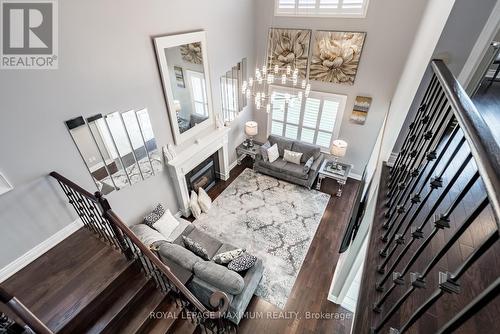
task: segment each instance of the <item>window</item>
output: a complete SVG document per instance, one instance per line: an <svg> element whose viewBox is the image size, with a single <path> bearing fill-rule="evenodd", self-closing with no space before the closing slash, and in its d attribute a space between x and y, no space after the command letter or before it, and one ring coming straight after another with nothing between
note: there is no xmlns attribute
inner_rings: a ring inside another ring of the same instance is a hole
<svg viewBox="0 0 500 334"><path fill-rule="evenodd" d="M307 98L298 99L298 98L291 89L271 87L271 101L272 105L270 119L270 133L292 139L296 139L321 146L326 149L329 149L333 140L337 138L346 101L346 96L326 93L315 92L311 92ZM290 102L286 102L289 97Z"/></svg>
<svg viewBox="0 0 500 334"><path fill-rule="evenodd" d="M189 90L191 94L193 103L193 109L195 114L208 117L208 100L206 94L206 85L205 80L204 73L187 70L186 71L188 82Z"/></svg>
<svg viewBox="0 0 500 334"><path fill-rule="evenodd" d="M275 15L280 16L314 16L337 17L365 17L369 0L275 0Z"/></svg>

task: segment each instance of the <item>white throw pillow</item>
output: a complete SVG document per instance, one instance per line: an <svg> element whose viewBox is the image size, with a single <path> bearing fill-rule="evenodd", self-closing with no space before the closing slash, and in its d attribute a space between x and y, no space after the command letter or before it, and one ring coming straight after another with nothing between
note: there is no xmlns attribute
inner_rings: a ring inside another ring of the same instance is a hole
<svg viewBox="0 0 500 334"><path fill-rule="evenodd" d="M277 144L274 144L267 150L269 162L271 163L275 161L279 158L279 152Z"/></svg>
<svg viewBox="0 0 500 334"><path fill-rule="evenodd" d="M198 219L201 215L202 211L199 205L198 200L198 196L195 191L191 191L190 203L189 201L189 203L191 212L196 219Z"/></svg>
<svg viewBox="0 0 500 334"><path fill-rule="evenodd" d="M288 162L290 162L296 164L300 164L300 161L303 153L296 152L287 150L285 148L284 152L284 156L283 159Z"/></svg>
<svg viewBox="0 0 500 334"><path fill-rule="evenodd" d="M199 188L198 195L198 203L203 212L207 213L210 209L212 204L212 200L204 190L203 188Z"/></svg>
<svg viewBox="0 0 500 334"><path fill-rule="evenodd" d="M141 241L144 244L149 248L153 244L159 241L167 241L167 239L160 233L154 229L147 225L143 224L138 224L130 227L132 231Z"/></svg>
<svg viewBox="0 0 500 334"><path fill-rule="evenodd" d="M153 224L153 228L159 232L166 238L168 239L172 233L176 228L179 224L178 220L173 216L171 212L167 209L161 218L158 220Z"/></svg>

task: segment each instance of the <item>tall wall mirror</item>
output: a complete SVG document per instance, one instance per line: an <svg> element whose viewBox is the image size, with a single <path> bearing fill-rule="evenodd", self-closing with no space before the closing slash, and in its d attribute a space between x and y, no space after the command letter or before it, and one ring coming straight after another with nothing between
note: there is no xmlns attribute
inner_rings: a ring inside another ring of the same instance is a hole
<svg viewBox="0 0 500 334"><path fill-rule="evenodd" d="M99 191L105 194L133 184L160 173L163 169L163 165L160 152L155 139L147 109L142 109L138 111L132 110L121 113L116 112L105 115L98 114L88 118L78 117L66 122L69 131Z"/></svg>
<svg viewBox="0 0 500 334"><path fill-rule="evenodd" d="M194 32L184 34L156 37L154 40L162 81L165 96L175 143L179 144L195 136L208 127L215 127L212 105L211 89L206 44L206 32Z"/></svg>

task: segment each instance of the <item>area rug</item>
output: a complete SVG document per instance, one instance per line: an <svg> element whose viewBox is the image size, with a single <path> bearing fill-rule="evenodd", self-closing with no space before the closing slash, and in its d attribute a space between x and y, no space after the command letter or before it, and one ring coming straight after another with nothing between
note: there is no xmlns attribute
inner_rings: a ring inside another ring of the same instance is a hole
<svg viewBox="0 0 500 334"><path fill-rule="evenodd" d="M194 222L197 227L222 241L238 247L246 248L248 252L263 260L264 268L264 274L255 294L283 309L287 300L329 200L330 195L302 187L255 172L250 169L246 169L230 184L214 202L212 209Z"/></svg>

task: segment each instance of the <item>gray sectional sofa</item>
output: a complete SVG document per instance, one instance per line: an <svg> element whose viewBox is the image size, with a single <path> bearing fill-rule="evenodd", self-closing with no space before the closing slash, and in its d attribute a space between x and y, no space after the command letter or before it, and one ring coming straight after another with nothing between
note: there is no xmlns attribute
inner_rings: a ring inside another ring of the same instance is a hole
<svg viewBox="0 0 500 334"><path fill-rule="evenodd" d="M272 135L267 139L270 145L277 144L280 157L272 163L268 160L264 158L262 154L257 154L254 165L254 170L261 173L265 174L290 182L312 189L311 188L319 172L324 157L319 146L278 136ZM284 149L296 152L303 153L299 164L291 163L283 160L284 153ZM305 165L311 156L315 159L308 170Z"/></svg>
<svg viewBox="0 0 500 334"><path fill-rule="evenodd" d="M210 296L217 291L221 291L227 294L230 302L226 317L237 325L240 321L263 275L263 265L262 260L258 259L254 266L243 273L238 273L212 261L206 261L183 246L183 235L201 244L206 249L210 260L217 254L239 248L230 244L224 243L198 229L192 224L181 218L177 218L183 230L173 231L174 237L155 242L154 236L146 240L146 234L151 232L143 232L148 226L142 224L134 225L131 229L144 243L154 242L148 246L156 249L163 262L173 262L186 270L192 272L192 277L188 282L186 286L202 303L210 309Z"/></svg>

